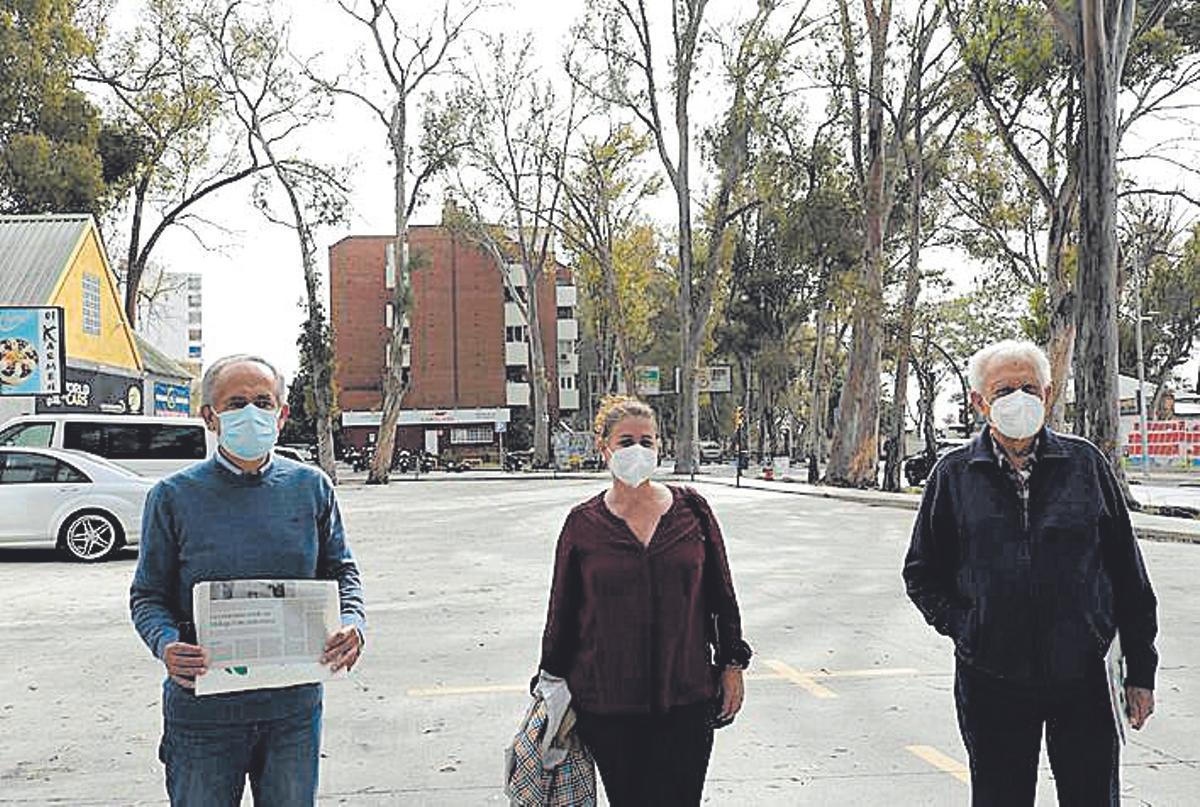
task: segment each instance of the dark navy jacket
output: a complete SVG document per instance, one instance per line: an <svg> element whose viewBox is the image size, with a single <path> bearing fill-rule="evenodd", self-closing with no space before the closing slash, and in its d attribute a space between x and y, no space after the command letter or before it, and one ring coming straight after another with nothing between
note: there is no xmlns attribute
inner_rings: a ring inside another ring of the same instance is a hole
<svg viewBox="0 0 1200 807"><path fill-rule="evenodd" d="M929 624L954 640L959 661L993 676L1021 683L1059 683L1078 679L1095 670L1119 627L1130 685L1153 689L1158 657L1153 643L1157 632L1156 602L1119 486L1102 452L1084 439L1043 430L1029 482L1028 527L1022 525L1022 505L1015 484L997 462L988 428L967 445L944 456L931 473L914 529L903 572L908 593Z"/></svg>

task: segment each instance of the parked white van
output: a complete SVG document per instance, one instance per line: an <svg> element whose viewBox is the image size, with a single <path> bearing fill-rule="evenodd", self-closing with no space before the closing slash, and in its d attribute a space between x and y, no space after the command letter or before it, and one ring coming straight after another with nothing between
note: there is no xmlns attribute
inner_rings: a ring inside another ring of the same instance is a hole
<svg viewBox="0 0 1200 807"><path fill-rule="evenodd" d="M97 455L128 469L152 478L163 477L208 457L215 450L216 440L201 419L174 417L90 414L21 415L8 421L0 428L0 446L74 449Z"/></svg>

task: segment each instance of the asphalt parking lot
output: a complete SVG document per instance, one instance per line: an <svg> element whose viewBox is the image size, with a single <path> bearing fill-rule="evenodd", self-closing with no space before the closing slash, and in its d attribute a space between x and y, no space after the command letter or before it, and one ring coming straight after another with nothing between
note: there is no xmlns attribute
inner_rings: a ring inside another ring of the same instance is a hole
<svg viewBox="0 0 1200 807"><path fill-rule="evenodd" d="M724 526L747 635L756 650L744 710L735 725L719 732L704 803L715 805L960 805L968 803L963 751L954 718L950 643L931 632L905 598L899 572L913 513L902 510L702 484ZM366 654L350 680L327 687L321 804L450 806L506 804L501 792L502 754L527 705L526 684L536 664L555 538L568 508L600 489L601 479L490 481L437 479L373 488L348 485L339 490L351 542L363 570L370 624ZM70 565L43 551L0 551L0 588L6 608L0 633L0 804L164 804L157 750L161 667L148 654L129 623L126 602L135 555L94 566ZM1172 807L1200 804L1200 603L1194 595L1200 574L1200 545L1144 543L1143 548L1161 603L1160 671L1157 716L1123 754L1123 803ZM1038 804L1055 804L1049 771L1044 765Z"/></svg>

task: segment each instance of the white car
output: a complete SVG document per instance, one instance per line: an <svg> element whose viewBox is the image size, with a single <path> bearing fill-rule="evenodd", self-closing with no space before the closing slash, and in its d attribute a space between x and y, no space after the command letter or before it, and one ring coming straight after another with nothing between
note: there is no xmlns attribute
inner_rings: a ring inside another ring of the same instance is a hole
<svg viewBox="0 0 1200 807"><path fill-rule="evenodd" d="M142 512L146 496L155 481L99 457L78 451L30 447L0 447L0 547L55 547L72 560L92 562L107 558L124 546L138 544L140 537Z"/></svg>

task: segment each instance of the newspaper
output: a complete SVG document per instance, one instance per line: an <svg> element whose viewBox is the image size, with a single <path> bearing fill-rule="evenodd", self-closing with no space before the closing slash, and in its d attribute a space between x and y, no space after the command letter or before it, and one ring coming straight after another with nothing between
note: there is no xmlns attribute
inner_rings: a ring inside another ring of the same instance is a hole
<svg viewBox="0 0 1200 807"><path fill-rule="evenodd" d="M1118 737L1122 745L1126 744L1131 726L1129 716L1125 680L1125 661L1118 633L1114 638L1105 659L1109 697Z"/></svg>
<svg viewBox="0 0 1200 807"><path fill-rule="evenodd" d="M329 667L320 663L327 637L340 628L339 596L336 582L329 580L233 580L196 583L193 588L193 613L198 643L210 652L209 672L196 678L197 696L257 689L274 688L328 680L346 675L344 670L332 674Z"/></svg>

